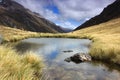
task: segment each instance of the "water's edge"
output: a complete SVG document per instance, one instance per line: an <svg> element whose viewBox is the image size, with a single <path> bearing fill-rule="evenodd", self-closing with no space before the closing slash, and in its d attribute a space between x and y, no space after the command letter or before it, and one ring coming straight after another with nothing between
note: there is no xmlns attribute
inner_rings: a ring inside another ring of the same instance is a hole
<svg viewBox="0 0 120 80"><path fill-rule="evenodd" d="M119 67L115 65L112 65L98 61L86 62L78 64L72 62L68 63L64 61L64 59L73 55L77 53L88 53L89 51L90 46L92 43L93 42L87 39L75 39L57 38L29 38L31 39L26 39L21 41L14 45L17 50L18 51L22 53L30 50L34 52L36 52L36 54L41 55L45 58L45 62L48 67L47 68L49 72L48 72L51 77L52 80L84 80L88 79L95 80L99 80L97 79L103 80L107 79L111 80L115 80L119 79L120 71ZM64 51L68 51L69 52L64 52Z"/></svg>

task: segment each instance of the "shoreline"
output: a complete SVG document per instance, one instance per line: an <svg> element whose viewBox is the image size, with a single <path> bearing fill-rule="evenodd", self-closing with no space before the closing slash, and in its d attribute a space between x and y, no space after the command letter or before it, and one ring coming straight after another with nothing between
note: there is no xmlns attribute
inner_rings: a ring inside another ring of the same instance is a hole
<svg viewBox="0 0 120 80"><path fill-rule="evenodd" d="M102 61L102 60L106 61L107 60L110 62L120 65L120 43L119 39L120 41L119 24L120 26L119 22L120 18L116 19L115 19L99 25L97 25L87 28L72 32L68 33L54 33L56 34L48 33L40 33L25 31L17 29L15 29L7 27L1 26L0 33L1 35L2 33L4 40L3 38L3 42L13 42L18 41L29 38L71 38L84 39L88 39L92 40L92 45L91 45L89 54L95 59L98 59ZM110 28L114 25L117 25L112 29ZM112 23L114 22L116 21L116 23ZM102 31L101 29L102 27Z"/></svg>

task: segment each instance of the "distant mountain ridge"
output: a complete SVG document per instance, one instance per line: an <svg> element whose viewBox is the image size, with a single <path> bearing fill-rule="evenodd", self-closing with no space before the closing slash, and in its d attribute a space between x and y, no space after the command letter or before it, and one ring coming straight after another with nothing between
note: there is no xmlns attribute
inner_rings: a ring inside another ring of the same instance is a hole
<svg viewBox="0 0 120 80"><path fill-rule="evenodd" d="M12 0L1 0L0 5L0 25L2 25L10 27L24 30L36 32L47 32L54 33L61 32L65 32L61 27L56 25L52 22L44 18L38 14L29 10L25 8L20 4Z"/></svg>
<svg viewBox="0 0 120 80"><path fill-rule="evenodd" d="M113 19L118 18L120 17L120 0L116 0L115 2L109 5L105 8L104 9L101 14L98 15L92 18L81 25L74 30L77 30L88 27L95 25L99 25L98 24L106 22Z"/></svg>

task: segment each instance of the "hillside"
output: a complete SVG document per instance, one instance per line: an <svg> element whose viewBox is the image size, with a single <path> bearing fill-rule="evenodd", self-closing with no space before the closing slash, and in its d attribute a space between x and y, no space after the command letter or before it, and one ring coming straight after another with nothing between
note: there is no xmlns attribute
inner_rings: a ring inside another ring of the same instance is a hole
<svg viewBox="0 0 120 80"><path fill-rule="evenodd" d="M81 25L74 30L77 30L88 27L95 25L97 25L101 23L103 23L116 18L120 17L120 0L116 0L115 2L109 5L105 8L104 9L101 14L98 15L92 18Z"/></svg>
<svg viewBox="0 0 120 80"><path fill-rule="evenodd" d="M58 26L48 20L47 20L38 14L31 11L23 7L23 6L16 2L11 0L1 0L4 2L0 2L0 25L8 26L10 27L24 30L36 32L49 32L53 33L54 31L54 33L59 32L64 32L61 27Z"/></svg>
<svg viewBox="0 0 120 80"><path fill-rule="evenodd" d="M93 42L93 43L90 50L90 55L95 59L102 60L108 62L112 62L120 65L120 18L116 18L118 19L114 19L104 23L97 25L82 29L75 31L71 33L68 34L71 35L75 35L73 36L79 35L80 37L83 36L85 38L91 39Z"/></svg>

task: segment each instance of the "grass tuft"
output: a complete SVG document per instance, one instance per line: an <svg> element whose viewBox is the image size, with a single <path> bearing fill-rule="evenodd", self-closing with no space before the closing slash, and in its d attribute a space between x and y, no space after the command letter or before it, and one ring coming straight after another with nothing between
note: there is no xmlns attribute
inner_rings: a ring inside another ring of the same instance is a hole
<svg viewBox="0 0 120 80"><path fill-rule="evenodd" d="M10 47L0 46L0 79L3 80L38 80L40 79L42 75L42 71L44 66L41 58L31 52L29 52L24 55L20 55L16 54L17 52ZM36 73L40 75L39 76L37 75L36 74Z"/></svg>

